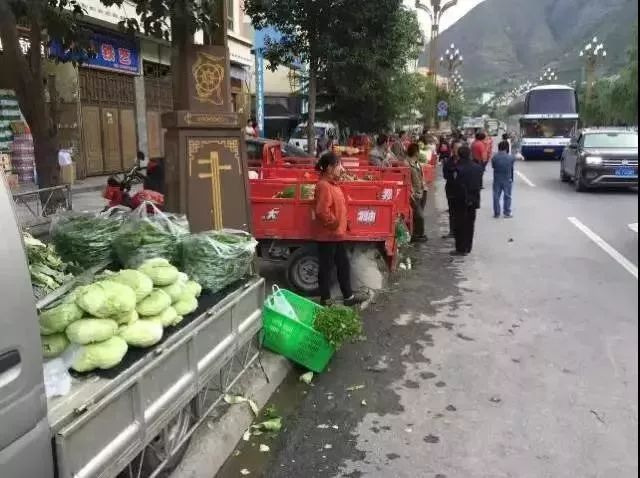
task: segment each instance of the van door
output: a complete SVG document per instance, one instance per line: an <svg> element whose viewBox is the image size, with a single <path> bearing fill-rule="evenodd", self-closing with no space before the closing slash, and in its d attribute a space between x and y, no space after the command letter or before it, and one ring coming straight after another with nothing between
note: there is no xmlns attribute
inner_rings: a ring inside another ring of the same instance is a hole
<svg viewBox="0 0 640 478"><path fill-rule="evenodd" d="M0 469L2 478L54 477L50 431L47 419L47 409L42 370L42 356L38 322L28 269L21 236L13 209L13 200L4 179L0 177L0 229L4 233L0 245L0 302L2 309L0 316Z"/></svg>

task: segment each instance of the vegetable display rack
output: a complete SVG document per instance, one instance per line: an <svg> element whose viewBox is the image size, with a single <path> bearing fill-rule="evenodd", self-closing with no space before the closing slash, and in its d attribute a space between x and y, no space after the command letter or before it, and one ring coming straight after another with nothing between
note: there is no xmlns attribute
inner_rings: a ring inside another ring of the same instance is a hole
<svg viewBox="0 0 640 478"><path fill-rule="evenodd" d="M264 335L263 346L317 373L323 372L335 351L323 335L312 327L316 313L316 311L322 307L311 301L281 288L279 294L288 301L296 313L298 320L292 319L278 311L274 305L275 301L270 297L264 302L263 313Z"/></svg>

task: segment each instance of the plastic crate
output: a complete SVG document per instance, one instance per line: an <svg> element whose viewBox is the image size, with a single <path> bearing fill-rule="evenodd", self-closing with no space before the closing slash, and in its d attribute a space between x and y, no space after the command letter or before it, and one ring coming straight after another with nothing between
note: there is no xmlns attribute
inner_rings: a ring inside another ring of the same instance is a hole
<svg viewBox="0 0 640 478"><path fill-rule="evenodd" d="M272 308L270 297L266 299L263 309L264 337L263 346L317 373L323 372L335 352L335 351L322 334L312 328L316 311L322 307L307 299L297 295L287 290L281 289L280 292L292 306L298 316L298 320L292 319L280 313Z"/></svg>

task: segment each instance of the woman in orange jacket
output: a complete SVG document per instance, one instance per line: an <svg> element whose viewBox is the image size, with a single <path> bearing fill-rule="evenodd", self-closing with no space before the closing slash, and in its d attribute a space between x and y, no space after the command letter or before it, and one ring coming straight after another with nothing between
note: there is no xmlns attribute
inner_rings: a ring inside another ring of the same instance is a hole
<svg viewBox="0 0 640 478"><path fill-rule="evenodd" d="M363 295L353 293L351 282L350 266L345 239L348 226L346 201L338 182L344 171L339 158L332 152L328 152L321 156L316 165L316 169L320 172L320 178L315 189L314 222L314 229L317 241L319 264L319 284L321 305L326 305L330 303L331 299L330 287L333 268L336 267L338 280L343 297L343 303L348 306L356 305L367 299Z"/></svg>

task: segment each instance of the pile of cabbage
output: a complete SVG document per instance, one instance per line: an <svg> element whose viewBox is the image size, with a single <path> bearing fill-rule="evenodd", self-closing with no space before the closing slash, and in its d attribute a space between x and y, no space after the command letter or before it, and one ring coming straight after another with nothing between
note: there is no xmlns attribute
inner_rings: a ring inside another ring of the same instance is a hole
<svg viewBox="0 0 640 478"><path fill-rule="evenodd" d="M40 313L39 320L43 356L51 359L60 355L72 344L76 345L71 368L78 372L87 372L98 369L110 369L121 362L130 347L144 348L153 346L162 340L164 329L179 324L184 316L197 310L201 286L162 258L152 258L142 263L138 269L126 269L115 272L107 272L92 284L78 287L58 305Z"/></svg>

